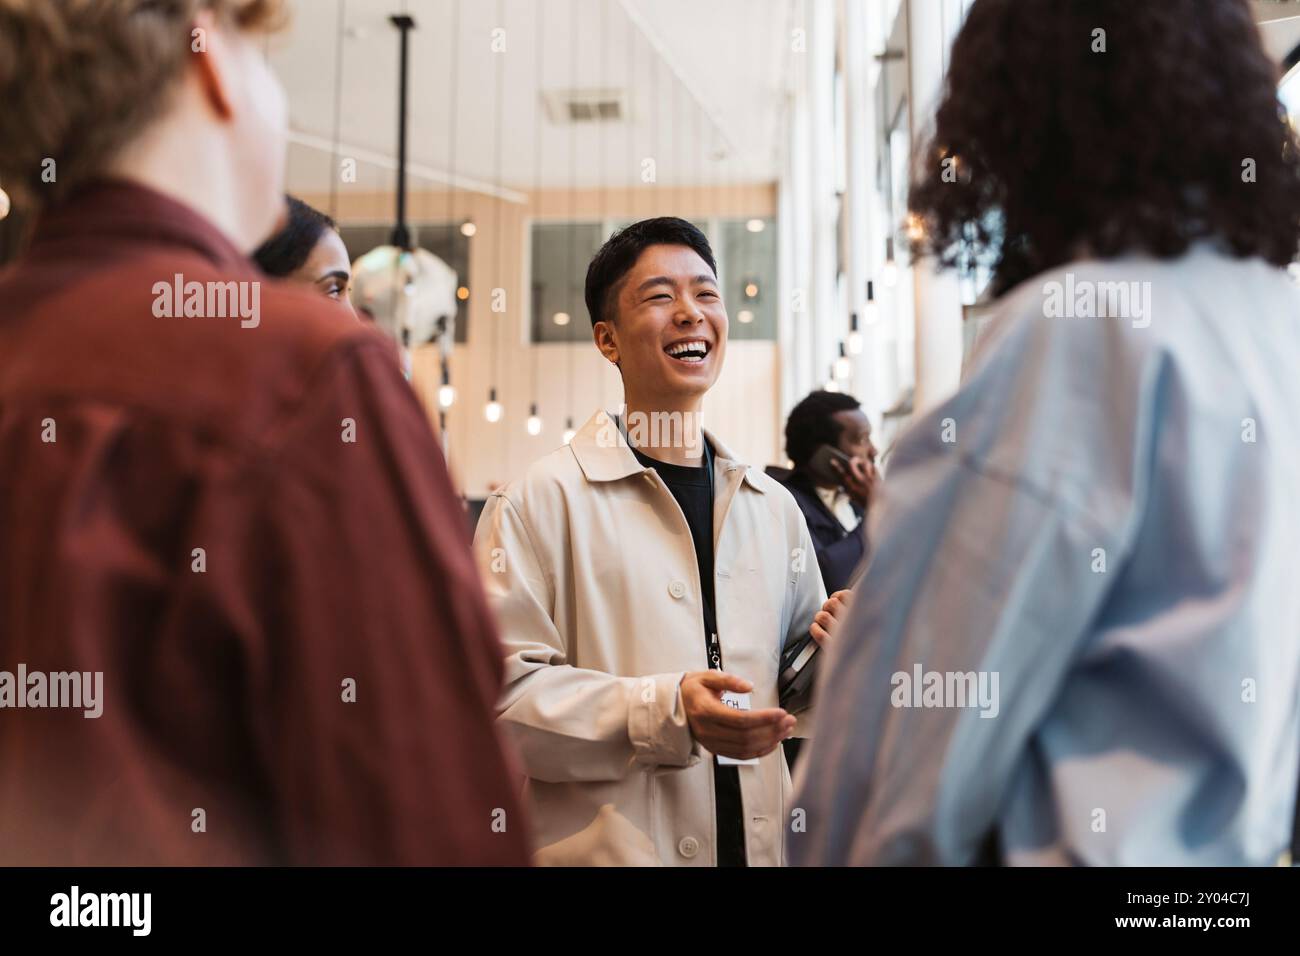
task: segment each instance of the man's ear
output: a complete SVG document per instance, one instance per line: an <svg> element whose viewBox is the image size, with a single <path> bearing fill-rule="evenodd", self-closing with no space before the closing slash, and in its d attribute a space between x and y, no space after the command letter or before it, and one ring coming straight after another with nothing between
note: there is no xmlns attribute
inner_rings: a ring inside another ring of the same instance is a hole
<svg viewBox="0 0 1300 956"><path fill-rule="evenodd" d="M221 120L230 120L234 111L227 79L235 67L226 34L218 26L211 9L202 9L194 17L191 33L191 64L195 70L201 91L214 111Z"/></svg>
<svg viewBox="0 0 1300 956"><path fill-rule="evenodd" d="M618 347L610 323L602 320L597 322L593 327L593 340L599 350L606 359L617 366L619 359Z"/></svg>

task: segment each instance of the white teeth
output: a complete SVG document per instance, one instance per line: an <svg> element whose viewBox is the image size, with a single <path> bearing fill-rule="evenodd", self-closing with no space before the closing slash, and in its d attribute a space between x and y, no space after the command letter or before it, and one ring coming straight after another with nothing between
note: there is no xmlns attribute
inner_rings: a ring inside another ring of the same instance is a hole
<svg viewBox="0 0 1300 956"><path fill-rule="evenodd" d="M674 357L678 357L687 352L697 352L702 353L699 357L682 358L683 361L694 362L703 361L703 356L708 354L709 348L708 343L702 340L675 343L665 349L666 353Z"/></svg>

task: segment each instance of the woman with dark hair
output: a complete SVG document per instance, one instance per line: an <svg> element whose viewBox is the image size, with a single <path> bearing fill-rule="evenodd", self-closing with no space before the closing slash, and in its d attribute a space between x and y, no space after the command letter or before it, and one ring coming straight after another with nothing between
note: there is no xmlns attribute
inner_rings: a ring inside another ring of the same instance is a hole
<svg viewBox="0 0 1300 956"><path fill-rule="evenodd" d="M1285 270L1300 238L1300 169L1295 138L1278 105L1276 81L1245 0L1111 0L1047 4L977 0L953 48L946 90L910 196L917 253L931 253L943 268L988 267L998 312L956 395L919 418L897 444L872 539L870 564L823 673L818 720L796 805L806 809L807 832L793 850L802 863L971 863L987 851L1012 864L1271 864L1290 835L1300 752L1300 590L1293 579L1300 534L1300 297Z"/></svg>
<svg viewBox="0 0 1300 956"><path fill-rule="evenodd" d="M350 258L333 219L293 196L287 196L287 218L284 226L253 253L254 260L266 275L311 285L324 295L340 302L352 309L349 297L351 277Z"/></svg>

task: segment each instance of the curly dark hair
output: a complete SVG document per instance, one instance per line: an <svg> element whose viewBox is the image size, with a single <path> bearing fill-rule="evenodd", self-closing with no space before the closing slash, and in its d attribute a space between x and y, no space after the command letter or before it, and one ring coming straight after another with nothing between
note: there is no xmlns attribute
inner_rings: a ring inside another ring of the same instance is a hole
<svg viewBox="0 0 1300 956"><path fill-rule="evenodd" d="M797 470L804 468L822 444L837 445L844 427L831 417L837 412L856 410L861 404L849 394L838 392L814 391L798 403L788 416L785 428L786 452Z"/></svg>
<svg viewBox="0 0 1300 956"><path fill-rule="evenodd" d="M1294 259L1300 235L1300 163L1296 139L1277 96L1277 68L1266 55L1246 0L1096 0L1026 4L1021 0L976 0L954 46L931 143L919 154L909 200L913 254L933 254L943 267L967 269L978 263L991 267L995 296L1036 274L1084 256L1111 257L1133 251L1172 259L1200 238L1218 238L1236 257L1258 256L1280 267Z"/></svg>

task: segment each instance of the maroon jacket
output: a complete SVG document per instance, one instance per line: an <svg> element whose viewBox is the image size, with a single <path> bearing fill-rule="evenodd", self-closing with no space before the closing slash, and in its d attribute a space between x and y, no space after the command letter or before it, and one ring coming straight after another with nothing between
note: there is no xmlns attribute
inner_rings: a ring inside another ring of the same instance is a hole
<svg viewBox="0 0 1300 956"><path fill-rule="evenodd" d="M316 294L265 279L221 234L191 210L154 192L121 182L97 184L42 219L28 255L0 274L0 672L102 672L102 717L86 718L82 709L0 706L0 864L523 864L527 825L492 717L501 679L501 653L469 551L468 530L439 449L386 341ZM244 328L239 317L159 317L160 283L174 287L177 273L186 281L260 281L260 324Z"/></svg>

